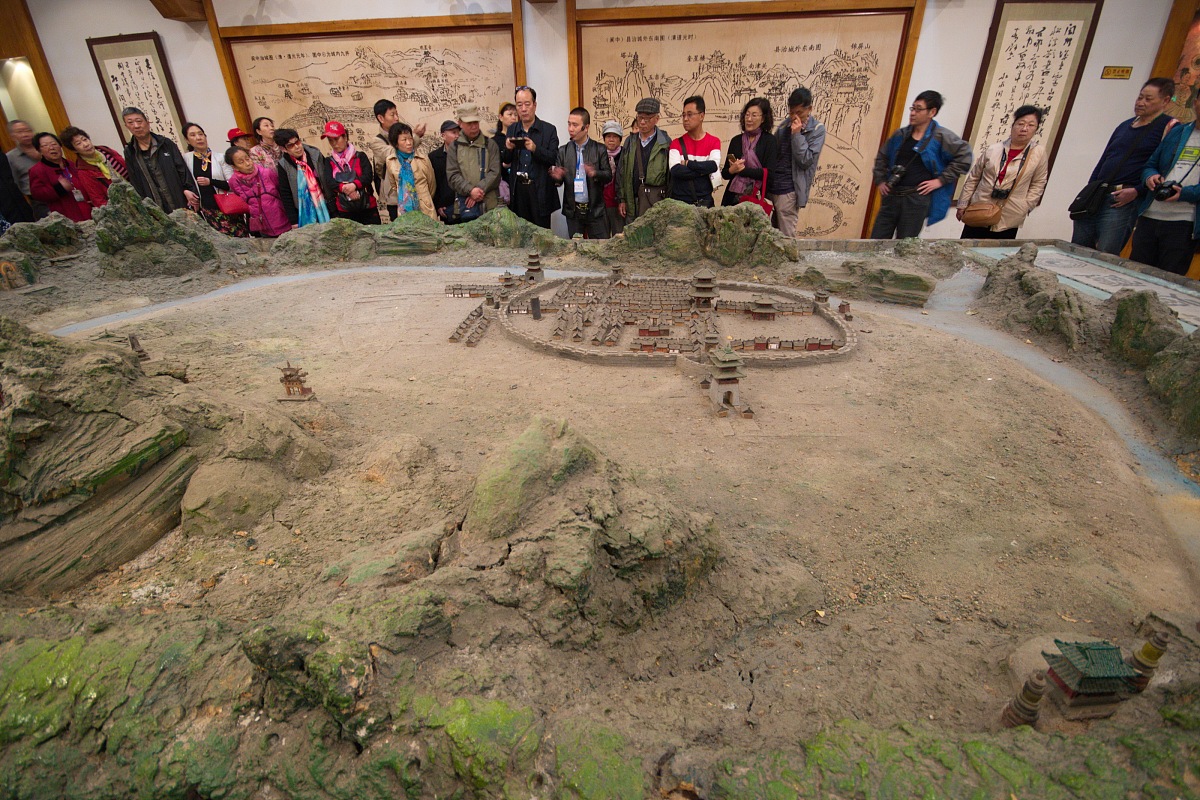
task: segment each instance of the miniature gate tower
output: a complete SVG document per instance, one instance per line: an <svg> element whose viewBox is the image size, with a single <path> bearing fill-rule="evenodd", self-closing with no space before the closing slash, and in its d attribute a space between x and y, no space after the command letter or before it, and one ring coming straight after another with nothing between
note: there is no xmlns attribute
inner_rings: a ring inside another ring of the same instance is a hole
<svg viewBox="0 0 1200 800"><path fill-rule="evenodd" d="M299 367L293 367L288 360L285 367L279 367L282 373L280 380L284 387L285 395L276 400L283 401L306 401L316 399L310 387L305 386L305 380L308 373Z"/></svg>
<svg viewBox="0 0 1200 800"><path fill-rule="evenodd" d="M1059 653L1042 652L1049 666L1046 674L1052 695L1066 719L1104 718L1113 715L1117 704L1132 690L1131 680L1138 674L1125 663L1119 647L1108 642L1067 642L1055 639Z"/></svg>
<svg viewBox="0 0 1200 800"><path fill-rule="evenodd" d="M741 400L739 382L747 374L741 369L744 364L742 357L728 346L714 349L708 352L713 372L701 382L701 387L706 388L719 417L726 417L731 411L744 418L753 418L753 411Z"/></svg>
<svg viewBox="0 0 1200 800"><path fill-rule="evenodd" d="M711 269L705 267L694 274L689 294L694 308L700 310L712 310L716 299L719 294L714 282L717 275Z"/></svg>

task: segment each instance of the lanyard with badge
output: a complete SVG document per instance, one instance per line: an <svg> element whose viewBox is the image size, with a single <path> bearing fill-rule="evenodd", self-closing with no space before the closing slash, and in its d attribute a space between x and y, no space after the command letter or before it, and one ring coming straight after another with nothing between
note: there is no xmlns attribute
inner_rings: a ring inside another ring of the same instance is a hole
<svg viewBox="0 0 1200 800"><path fill-rule="evenodd" d="M74 199L78 202L85 202L85 198L83 194L75 185L75 181L69 167L64 164L62 170L66 178L72 185Z"/></svg>
<svg viewBox="0 0 1200 800"><path fill-rule="evenodd" d="M576 143L576 164L575 175L573 184L575 201L583 203L586 203L588 199L586 180L586 173L584 167L582 154L582 150Z"/></svg>

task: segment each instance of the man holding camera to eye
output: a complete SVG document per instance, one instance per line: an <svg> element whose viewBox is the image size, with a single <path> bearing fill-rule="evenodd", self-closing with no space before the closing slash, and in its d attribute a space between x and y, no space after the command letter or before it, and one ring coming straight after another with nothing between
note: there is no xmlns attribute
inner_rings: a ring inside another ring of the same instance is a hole
<svg viewBox="0 0 1200 800"><path fill-rule="evenodd" d="M939 125L934 119L944 102L939 92L928 90L918 94L910 108L909 125L894 132L877 154L872 176L882 199L871 234L871 239L910 238L918 236L925 223L934 224L947 216L956 180L970 169L973 158L970 145L953 132Z"/></svg>
<svg viewBox="0 0 1200 800"><path fill-rule="evenodd" d="M503 163L512 165L512 180L510 208L516 215L548 230L552 213L561 207L555 183L549 170L557 165L559 143L556 127L536 116L536 92L530 86L520 86L513 96L519 120L508 128L502 156Z"/></svg>
<svg viewBox="0 0 1200 800"><path fill-rule="evenodd" d="M1187 125L1177 125L1165 136L1146 164L1142 174L1143 183L1149 191L1139 207L1140 213L1133 236L1131 259L1179 275L1186 275L1200 240L1200 220L1197 216L1197 204L1200 200L1200 132L1195 120ZM1200 118L1200 94L1193 98L1193 109Z"/></svg>

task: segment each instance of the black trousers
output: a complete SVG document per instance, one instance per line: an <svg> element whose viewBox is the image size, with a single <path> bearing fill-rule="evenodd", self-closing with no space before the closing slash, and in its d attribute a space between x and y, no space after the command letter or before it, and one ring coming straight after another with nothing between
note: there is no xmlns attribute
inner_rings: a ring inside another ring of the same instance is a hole
<svg viewBox="0 0 1200 800"><path fill-rule="evenodd" d="M1130 258L1134 261L1156 267L1176 275L1187 275L1192 259L1197 250L1197 241L1192 238L1195 223L1189 220L1179 221L1162 221L1142 216L1137 221L1134 231Z"/></svg>
<svg viewBox="0 0 1200 800"><path fill-rule="evenodd" d="M994 232L989 228L972 226L965 224L960 239L988 239L997 240L1016 239L1019 228L1013 228L998 232Z"/></svg>
<svg viewBox="0 0 1200 800"><path fill-rule="evenodd" d="M878 213L870 235L871 239L913 238L919 236L928 215L928 210L932 199L931 195L922 195L915 193L901 196L890 194L882 199Z"/></svg>
<svg viewBox="0 0 1200 800"><path fill-rule="evenodd" d="M510 203L510 208L517 216L527 220L540 227L550 229L550 214L540 215L537 212L536 194L540 187L533 183L524 183L518 180L512 187L512 191Z"/></svg>

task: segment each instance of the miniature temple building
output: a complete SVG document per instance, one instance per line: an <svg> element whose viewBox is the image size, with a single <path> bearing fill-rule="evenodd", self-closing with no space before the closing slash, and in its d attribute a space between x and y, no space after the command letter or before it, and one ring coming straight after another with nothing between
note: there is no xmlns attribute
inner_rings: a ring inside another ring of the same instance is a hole
<svg viewBox="0 0 1200 800"><path fill-rule="evenodd" d="M517 277L509 271L507 269L500 277L500 282L503 288L509 291L514 291L517 287Z"/></svg>
<svg viewBox="0 0 1200 800"><path fill-rule="evenodd" d="M765 295L757 294L752 297L752 306L749 310L752 319L756 321L773 321L778 313L773 300Z"/></svg>
<svg viewBox="0 0 1200 800"><path fill-rule="evenodd" d="M1047 678L1053 696L1066 717L1073 719L1106 717L1114 713L1116 705L1132 688L1131 682L1138 674L1125 663L1119 647L1108 642L1066 642L1056 639L1055 644L1061 653L1042 652L1048 664Z"/></svg>
<svg viewBox="0 0 1200 800"><path fill-rule="evenodd" d="M828 305L830 297L829 291L825 289L819 289L814 292L814 302L818 304Z"/></svg>
<svg viewBox="0 0 1200 800"><path fill-rule="evenodd" d="M312 389L304 385L308 373L299 367L293 367L288 360L285 367L278 368L283 373L279 380L284 385L285 396L276 399L281 401L305 401L315 399Z"/></svg>
<svg viewBox="0 0 1200 800"><path fill-rule="evenodd" d="M528 253L527 260L527 267L525 275L525 279L532 282L541 282L544 278L544 273L540 264L540 254L537 250L533 250Z"/></svg>
<svg viewBox="0 0 1200 800"><path fill-rule="evenodd" d="M712 269L703 268L694 274L689 294L693 305L696 309L712 310L714 301L718 294L714 281L716 276Z"/></svg>

